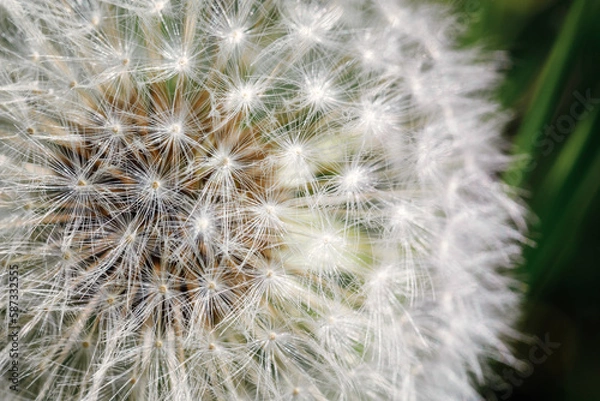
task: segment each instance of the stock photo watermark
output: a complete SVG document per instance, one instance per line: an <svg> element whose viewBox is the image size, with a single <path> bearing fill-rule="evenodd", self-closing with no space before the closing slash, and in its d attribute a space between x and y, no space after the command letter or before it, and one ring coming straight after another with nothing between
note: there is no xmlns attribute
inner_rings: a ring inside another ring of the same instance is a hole
<svg viewBox="0 0 600 401"><path fill-rule="evenodd" d="M572 93L574 100L570 105L567 112L561 115L555 120L553 124L546 124L533 137L532 145L534 149L539 149L539 153L540 157L547 157L553 152L557 145L561 143L575 130L577 123L584 120L590 116L592 112L600 103L600 98L592 97L592 89L588 89L583 93L577 90ZM530 158L524 158L514 171L510 171L511 178L522 178L522 175L532 172L538 166L538 162Z"/></svg>
<svg viewBox="0 0 600 401"><path fill-rule="evenodd" d="M494 401L507 400L513 393L515 388L521 386L525 381L529 377L534 373L535 367L546 362L551 355L561 346L561 343L552 341L548 332L543 339L534 336L534 343L529 349L527 355L527 359L521 360L520 369L512 368L504 368L501 375L502 380L491 385L486 395L486 401Z"/></svg>
<svg viewBox="0 0 600 401"><path fill-rule="evenodd" d="M592 97L591 89L589 89L583 94L578 91L573 92L572 96L576 99L570 106L568 114L563 114L557 118L555 124L546 124L536 137L539 139L535 142L536 147L541 148L541 152L542 156L548 156L554 150L556 143L562 143L565 137L575 129L577 122L586 119L594 109L600 102L600 98L596 98Z"/></svg>
<svg viewBox="0 0 600 401"><path fill-rule="evenodd" d="M19 334L20 330L19 321L19 266L13 263L9 268L8 288L9 292L8 325L8 344L9 360L8 377L10 390L17 392L19 391L20 372L19 361Z"/></svg>
<svg viewBox="0 0 600 401"><path fill-rule="evenodd" d="M450 37L461 36L466 29L481 18L481 13L485 4L484 4L482 0L452 0L445 3L450 7L460 10L450 24L439 31L436 36L439 40L443 41ZM492 3L496 0L486 0L485 3Z"/></svg>

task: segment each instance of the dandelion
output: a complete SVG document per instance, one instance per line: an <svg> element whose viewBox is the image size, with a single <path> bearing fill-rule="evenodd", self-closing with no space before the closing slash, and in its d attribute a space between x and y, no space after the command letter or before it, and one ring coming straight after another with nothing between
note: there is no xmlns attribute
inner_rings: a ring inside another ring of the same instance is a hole
<svg viewBox="0 0 600 401"><path fill-rule="evenodd" d="M478 400L474 387L488 375L487 359L514 362L505 340L515 335L511 327L519 299L516 283L504 273L519 255L523 210L497 176L507 163L498 134L505 118L487 94L498 78L490 61L473 50L457 50L441 31L451 17L436 7L390 0L314 1L267 1L1 0L0 5L0 252L2 281L7 282L10 265L19 265L19 392L5 396L26 400ZM9 294L0 295L2 326L0 367L9 370Z"/></svg>

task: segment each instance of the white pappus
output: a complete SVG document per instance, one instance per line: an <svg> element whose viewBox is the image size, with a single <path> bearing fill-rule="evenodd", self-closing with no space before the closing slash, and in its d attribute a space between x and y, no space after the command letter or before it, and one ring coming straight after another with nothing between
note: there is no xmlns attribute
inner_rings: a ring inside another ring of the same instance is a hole
<svg viewBox="0 0 600 401"><path fill-rule="evenodd" d="M488 361L515 362L505 340L519 335L512 329L520 304L519 284L505 272L518 260L525 229L523 207L498 177L507 164L500 133L506 117L489 93L499 79L492 60L477 50L457 50L451 33L452 15L441 7L401 0L296 1L292 0L0 0L0 280L8 284L9 265L19 266L19 392L8 391L3 400L140 400L149 401L226 400L478 400L476 386L489 375ZM0 293L0 367L7 376L14 359L10 357L10 294Z"/></svg>

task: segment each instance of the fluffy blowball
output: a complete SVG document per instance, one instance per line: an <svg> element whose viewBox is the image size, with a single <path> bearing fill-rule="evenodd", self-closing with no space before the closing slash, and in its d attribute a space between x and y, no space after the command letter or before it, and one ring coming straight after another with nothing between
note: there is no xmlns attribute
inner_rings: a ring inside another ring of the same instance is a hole
<svg viewBox="0 0 600 401"><path fill-rule="evenodd" d="M515 362L503 340L516 334L510 328L520 301L516 285L504 272L519 256L523 210L496 177L506 164L498 134L505 119L487 94L497 79L492 63L473 50L455 50L446 30L452 27L451 17L437 8L399 0L267 1L1 0L0 7L0 253L3 290L0 296L0 365L4 373L18 360L18 393L6 390L4 397L26 400L478 400L474 387L487 376L486 361ZM15 324L11 301L18 301L18 358L11 357L10 327ZM18 266L18 299L7 290L13 265Z"/></svg>

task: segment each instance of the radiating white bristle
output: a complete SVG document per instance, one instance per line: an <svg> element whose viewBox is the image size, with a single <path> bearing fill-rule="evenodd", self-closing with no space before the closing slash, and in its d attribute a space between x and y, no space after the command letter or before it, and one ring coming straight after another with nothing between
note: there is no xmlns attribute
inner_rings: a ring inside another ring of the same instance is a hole
<svg viewBox="0 0 600 401"><path fill-rule="evenodd" d="M477 400L476 384L487 376L486 358L511 361L504 340L511 335L520 297L506 271L519 258L524 210L496 177L506 167L499 132L506 118L488 94L498 79L491 64L476 50L456 50L444 29L453 18L444 9L407 0L292 1L176 0L145 1L123 0L0 0L0 279L8 284L10 265L19 265L20 353L20 394L9 392L9 400L166 400ZM7 290L0 293L0 365L5 373L12 363L8 333L11 297Z"/></svg>

